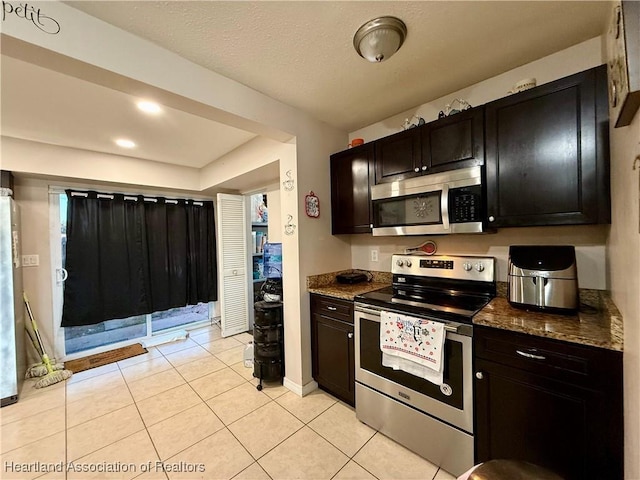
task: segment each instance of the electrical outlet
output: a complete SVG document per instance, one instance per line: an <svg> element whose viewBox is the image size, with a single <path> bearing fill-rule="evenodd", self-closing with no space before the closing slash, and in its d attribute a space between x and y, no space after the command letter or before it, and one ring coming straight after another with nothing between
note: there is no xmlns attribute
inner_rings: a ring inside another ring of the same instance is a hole
<svg viewBox="0 0 640 480"><path fill-rule="evenodd" d="M372 249L370 252L371 261L374 262L378 262L379 260L379 253L377 249Z"/></svg>
<svg viewBox="0 0 640 480"><path fill-rule="evenodd" d="M39 266L39 255L22 255L22 266L26 267L29 266Z"/></svg>

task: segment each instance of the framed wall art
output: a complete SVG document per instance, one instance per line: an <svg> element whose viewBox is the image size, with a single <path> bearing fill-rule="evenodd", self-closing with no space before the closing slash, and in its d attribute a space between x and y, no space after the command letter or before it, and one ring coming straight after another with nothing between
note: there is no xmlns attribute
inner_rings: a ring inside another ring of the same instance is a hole
<svg viewBox="0 0 640 480"><path fill-rule="evenodd" d="M640 2L632 0L625 0L615 6L607 38L608 54L608 66L609 98L612 111L612 118L615 122L615 128L630 125L640 105Z"/></svg>
<svg viewBox="0 0 640 480"><path fill-rule="evenodd" d="M320 214L319 199L312 190L308 195L305 196L305 212L308 217L315 218L319 217Z"/></svg>

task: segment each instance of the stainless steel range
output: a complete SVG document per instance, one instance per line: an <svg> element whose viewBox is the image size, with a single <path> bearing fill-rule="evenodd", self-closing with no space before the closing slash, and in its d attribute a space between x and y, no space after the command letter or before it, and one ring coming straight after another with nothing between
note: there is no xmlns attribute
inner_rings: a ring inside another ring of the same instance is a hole
<svg viewBox="0 0 640 480"><path fill-rule="evenodd" d="M459 475L474 465L472 363L472 317L495 296L495 259L491 257L392 255L393 283L391 287L355 296L356 394L356 413L359 420L373 427L452 474ZM380 320L382 312L398 313L412 318L436 321L444 324L443 384L439 385L404 371L383 366L380 344Z"/></svg>

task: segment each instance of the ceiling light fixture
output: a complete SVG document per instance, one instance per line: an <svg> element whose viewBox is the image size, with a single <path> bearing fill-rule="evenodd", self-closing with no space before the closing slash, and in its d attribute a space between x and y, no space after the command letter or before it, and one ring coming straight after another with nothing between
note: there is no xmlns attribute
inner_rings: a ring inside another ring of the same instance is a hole
<svg viewBox="0 0 640 480"><path fill-rule="evenodd" d="M387 16L383 16L369 21L360 27L355 34L353 39L354 47L359 55L371 62L381 62L391 57L402 46L407 34L407 28L403 21L395 17Z"/></svg>
<svg viewBox="0 0 640 480"><path fill-rule="evenodd" d="M157 114L161 112L161 108L160 107L157 103L149 101L141 101L137 103L137 105L139 109L146 113L153 114Z"/></svg>
<svg viewBox="0 0 640 480"><path fill-rule="evenodd" d="M117 145L123 148L133 148L137 145L132 141L127 139L118 139L114 141Z"/></svg>

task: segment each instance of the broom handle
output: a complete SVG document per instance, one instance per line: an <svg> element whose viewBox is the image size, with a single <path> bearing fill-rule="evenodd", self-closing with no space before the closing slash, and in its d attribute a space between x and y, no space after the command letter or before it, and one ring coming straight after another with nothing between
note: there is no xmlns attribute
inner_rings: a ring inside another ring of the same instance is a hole
<svg viewBox="0 0 640 480"><path fill-rule="evenodd" d="M33 336L31 332L28 328L26 324L25 325L25 330L34 348L40 357L42 357L42 351L41 353L34 337Z"/></svg>
<svg viewBox="0 0 640 480"><path fill-rule="evenodd" d="M27 297L26 292L23 292L23 298L31 321L32 327L36 336L36 338L40 347L40 352L43 357L47 356L37 325L34 317Z"/></svg>

